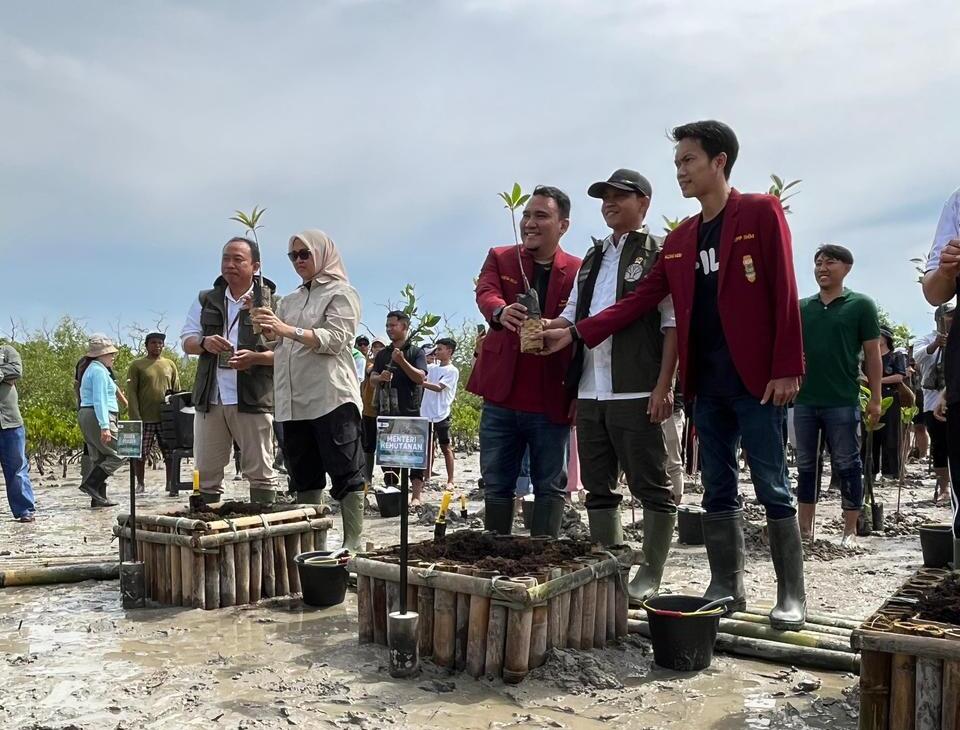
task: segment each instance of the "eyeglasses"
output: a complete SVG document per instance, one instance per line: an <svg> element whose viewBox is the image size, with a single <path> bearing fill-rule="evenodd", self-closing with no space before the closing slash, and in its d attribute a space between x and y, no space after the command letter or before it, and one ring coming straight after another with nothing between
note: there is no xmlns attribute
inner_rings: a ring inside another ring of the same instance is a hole
<svg viewBox="0 0 960 730"><path fill-rule="evenodd" d="M311 253L309 249L301 249L288 252L288 258L293 262L298 261L296 260L305 261L311 257Z"/></svg>

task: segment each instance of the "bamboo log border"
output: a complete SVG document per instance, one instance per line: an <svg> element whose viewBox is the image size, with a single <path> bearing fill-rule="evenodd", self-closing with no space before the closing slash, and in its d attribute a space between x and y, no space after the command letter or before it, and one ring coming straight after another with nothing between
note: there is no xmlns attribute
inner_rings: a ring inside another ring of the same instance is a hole
<svg viewBox="0 0 960 730"><path fill-rule="evenodd" d="M327 531L332 527L333 519L318 516L319 508L308 507L283 512L247 517L231 521L206 522L160 515L138 515L136 536L138 555L145 565L146 596L155 602L167 605L209 609L256 603L261 599L300 593L301 588L294 558L298 553L325 546ZM120 515L113 527L113 534L119 538L122 552L129 550L131 535L126 515Z"/></svg>
<svg viewBox="0 0 960 730"><path fill-rule="evenodd" d="M604 647L608 641L627 636L628 599L623 578L635 559L634 551L627 548L608 553L594 553L560 566L546 566L532 576L509 577L466 566L415 563L408 566L407 578L411 596L415 590L417 602L409 605L419 613L418 641L421 658L432 657L433 662L451 672L464 672L475 678L503 679L507 683L518 683L533 669L544 664L549 648ZM385 623L399 587L400 568L393 555L355 556L348 567L357 574L359 642L387 645ZM593 595L593 620L588 622L582 598L584 592Z"/></svg>

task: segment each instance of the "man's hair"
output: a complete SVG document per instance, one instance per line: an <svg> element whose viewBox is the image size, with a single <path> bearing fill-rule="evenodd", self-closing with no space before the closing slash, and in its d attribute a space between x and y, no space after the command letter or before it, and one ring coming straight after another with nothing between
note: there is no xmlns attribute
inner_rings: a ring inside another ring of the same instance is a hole
<svg viewBox="0 0 960 730"><path fill-rule="evenodd" d="M398 310L393 310L387 313L387 319L394 318L405 323L408 327L410 323L410 316L406 313L402 311Z"/></svg>
<svg viewBox="0 0 960 730"><path fill-rule="evenodd" d="M854 262L854 258L852 253L849 249L837 244L823 244L815 250L814 259L815 262L821 255L841 262L852 266Z"/></svg>
<svg viewBox="0 0 960 730"><path fill-rule="evenodd" d="M448 338L441 338L436 341L435 345L442 345L449 348L451 352L455 352L456 348L456 343L454 339Z"/></svg>
<svg viewBox="0 0 960 730"><path fill-rule="evenodd" d="M674 128L671 135L673 142L678 143L685 138L697 139L708 156L712 160L721 153L726 153L727 158L724 168L724 176L728 180L738 155L739 145L736 135L728 125L715 120L705 120L685 124Z"/></svg>
<svg viewBox="0 0 960 730"><path fill-rule="evenodd" d="M369 339L365 336L361 335L356 338L355 342L355 346L358 347L362 345L369 345L370 343Z"/></svg>
<svg viewBox="0 0 960 730"><path fill-rule="evenodd" d="M533 191L532 195L551 198L555 201L560 214L561 220L565 219L569 219L571 210L571 202L569 196L557 187L538 185Z"/></svg>
<svg viewBox="0 0 960 730"><path fill-rule="evenodd" d="M245 237L237 236L228 240L224 247L228 246L233 243L243 243L247 245L250 251L252 260L255 263L261 263L261 255L259 246L256 242Z"/></svg>

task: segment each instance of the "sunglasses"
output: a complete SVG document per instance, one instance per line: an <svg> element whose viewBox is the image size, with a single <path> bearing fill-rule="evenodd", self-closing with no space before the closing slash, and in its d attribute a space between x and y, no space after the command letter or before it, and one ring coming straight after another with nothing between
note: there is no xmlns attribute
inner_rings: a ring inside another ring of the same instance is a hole
<svg viewBox="0 0 960 730"><path fill-rule="evenodd" d="M293 262L298 261L296 260L304 261L308 260L311 256L310 250L306 249L301 249L288 252L287 257Z"/></svg>

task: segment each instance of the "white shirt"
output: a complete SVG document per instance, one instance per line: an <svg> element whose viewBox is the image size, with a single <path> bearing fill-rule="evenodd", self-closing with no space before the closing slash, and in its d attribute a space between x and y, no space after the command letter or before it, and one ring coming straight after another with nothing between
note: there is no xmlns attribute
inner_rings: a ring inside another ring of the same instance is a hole
<svg viewBox="0 0 960 730"><path fill-rule="evenodd" d="M628 393L614 393L612 379L612 337L608 337L595 348L585 348L584 365L577 398L608 401L633 399L650 397L650 392ZM603 253L588 316L593 316L616 303L620 258L628 234L623 235L615 246L612 234L604 239L602 247ZM677 326L671 296L667 295L657 306L661 316L661 331ZM561 317L572 323L576 322L576 313L579 287L575 284Z"/></svg>
<svg viewBox="0 0 960 730"><path fill-rule="evenodd" d="M914 358L921 373L921 383L925 381L942 353L939 349L932 354L927 353L926 347L938 337L935 331L917 339L914 344ZM939 399L939 391L923 388L923 412L933 411Z"/></svg>
<svg viewBox="0 0 960 730"><path fill-rule="evenodd" d="M939 267L939 260L943 249L951 239L960 239L960 189L957 189L948 199L944 205L938 224L931 249L929 253L925 270L927 272L935 270Z"/></svg>
<svg viewBox="0 0 960 730"><path fill-rule="evenodd" d="M428 366L426 383L445 386L441 392L437 392L424 388L420 411L421 417L426 418L432 423L437 423L449 417L456 394L459 377L459 370L451 364L445 365L435 363Z"/></svg>
<svg viewBox="0 0 960 730"><path fill-rule="evenodd" d="M233 405L238 405L237 382L237 371L232 368L220 368L215 365L216 371L217 393L213 393L210 404ZM233 298L230 289L226 286L226 298L227 322L223 325L230 330L222 334L232 345L235 352L238 348L239 314L242 309L240 302L246 295L252 295L253 285L239 300ZM197 296L188 312L186 321L181 331L181 348L188 337L201 337L203 333L201 322L201 313L202 307Z"/></svg>

